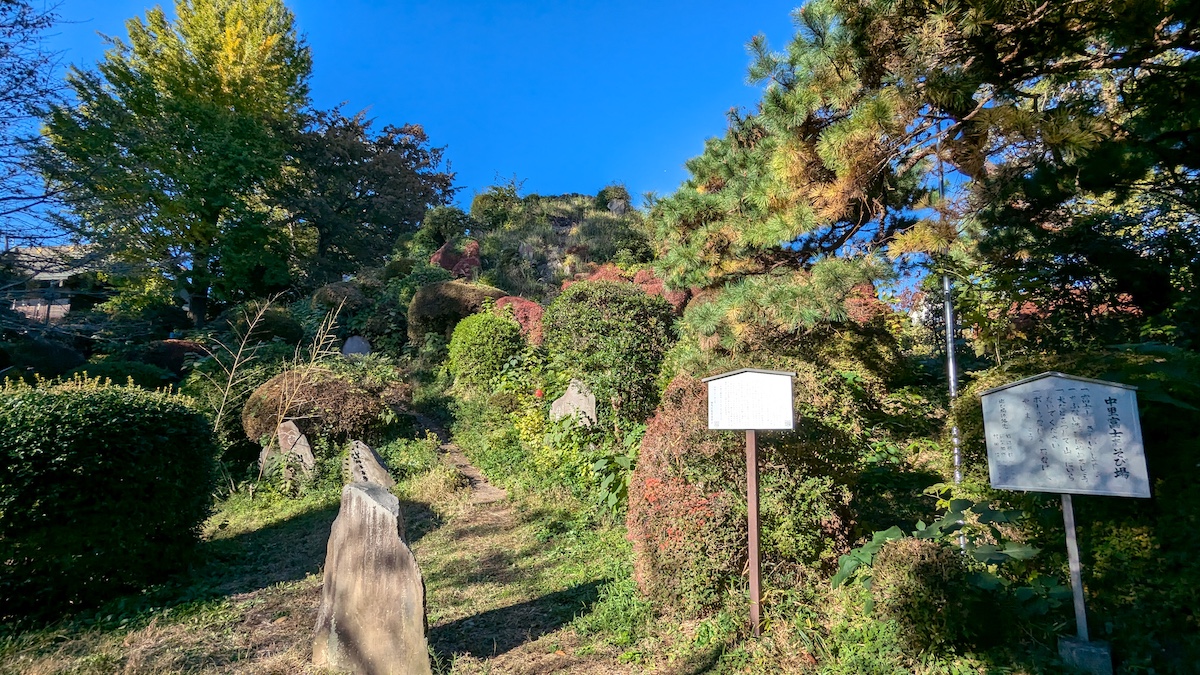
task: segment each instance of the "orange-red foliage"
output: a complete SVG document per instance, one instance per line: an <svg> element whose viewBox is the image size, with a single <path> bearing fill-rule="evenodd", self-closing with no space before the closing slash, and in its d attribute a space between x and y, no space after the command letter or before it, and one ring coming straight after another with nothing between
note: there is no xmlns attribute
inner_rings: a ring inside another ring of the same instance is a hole
<svg viewBox="0 0 1200 675"><path fill-rule="evenodd" d="M504 296L496 301L495 307L502 312L511 307L514 318L521 327L521 333L531 345L541 345L543 340L542 329L542 316L544 312L544 308L536 302L517 296Z"/></svg>
<svg viewBox="0 0 1200 675"><path fill-rule="evenodd" d="M668 291L663 281L656 276L652 270L646 269L640 270L635 274L631 275L623 271L615 265L609 263L600 267L588 275L579 275L574 279L562 281L562 291L579 281L613 281L631 283L640 286L648 295L664 297L677 315L682 313L690 297L689 291L683 290Z"/></svg>
<svg viewBox="0 0 1200 675"><path fill-rule="evenodd" d="M741 447L736 434L710 432L707 428L707 396L705 384L687 375L678 376L669 386L643 438L639 460L629 484L628 536L633 545L636 581L644 593L683 613L695 613L718 603L728 585L739 576L745 563L746 525L737 508L743 499L728 488L743 484ZM688 469L703 464L702 476Z"/></svg>

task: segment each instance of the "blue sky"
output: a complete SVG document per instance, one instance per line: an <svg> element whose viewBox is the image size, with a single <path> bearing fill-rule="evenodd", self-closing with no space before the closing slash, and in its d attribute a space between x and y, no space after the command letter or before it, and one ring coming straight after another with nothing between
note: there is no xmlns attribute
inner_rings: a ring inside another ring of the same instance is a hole
<svg viewBox="0 0 1200 675"><path fill-rule="evenodd" d="M523 193L594 193L609 182L624 182L635 196L647 191L670 194L686 176L684 161L702 152L704 139L722 134L729 107L753 107L760 92L746 83L746 42L757 33L765 33L774 47L782 49L794 31L789 14L800 0L766 1L735 5L719 2L653 2L629 0L574 2L463 2L356 0L292 0L288 3L313 52L312 100L316 107L328 108L344 102L349 113L366 108L378 124L422 123L434 145L444 146L463 190L459 200L465 207L475 192L514 176L524 182ZM125 36L124 22L157 4L143 0L65 0L58 9L64 20L50 42L66 62L89 67L101 58L105 46L97 33Z"/></svg>

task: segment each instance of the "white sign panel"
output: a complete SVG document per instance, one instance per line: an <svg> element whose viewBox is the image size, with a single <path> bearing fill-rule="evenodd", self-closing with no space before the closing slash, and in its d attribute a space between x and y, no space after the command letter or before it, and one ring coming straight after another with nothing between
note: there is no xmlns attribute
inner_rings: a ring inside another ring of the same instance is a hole
<svg viewBox="0 0 1200 675"><path fill-rule="evenodd" d="M708 386L709 430L790 430L794 428L792 384L794 373L746 369L727 373L704 379Z"/></svg>
<svg viewBox="0 0 1200 675"><path fill-rule="evenodd" d="M1055 373L1046 373L984 392L982 402L991 486L997 489L1149 498L1150 492L1135 391L1133 387Z"/></svg>

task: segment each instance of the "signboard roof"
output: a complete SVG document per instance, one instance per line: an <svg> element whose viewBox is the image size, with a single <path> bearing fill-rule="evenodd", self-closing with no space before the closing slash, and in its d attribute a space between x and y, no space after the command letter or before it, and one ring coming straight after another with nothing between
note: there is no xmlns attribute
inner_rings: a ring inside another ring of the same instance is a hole
<svg viewBox="0 0 1200 675"><path fill-rule="evenodd" d="M1131 385L1071 375L1055 371L1050 371L1009 383L988 389L979 394L981 397L1007 389L1012 388L1049 377L1057 377L1080 382L1096 384L1111 387L1118 387L1136 391L1138 387Z"/></svg>
<svg viewBox="0 0 1200 675"><path fill-rule="evenodd" d="M786 376L791 377L795 377L796 373L789 371L779 371L748 368L745 368L723 373L704 378L701 381L706 383L712 381L744 373L755 373Z"/></svg>

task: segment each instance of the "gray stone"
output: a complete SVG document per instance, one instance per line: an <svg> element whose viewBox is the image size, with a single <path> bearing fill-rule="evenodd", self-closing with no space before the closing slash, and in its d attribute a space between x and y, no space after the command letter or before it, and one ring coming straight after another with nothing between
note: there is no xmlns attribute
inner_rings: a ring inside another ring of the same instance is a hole
<svg viewBox="0 0 1200 675"><path fill-rule="evenodd" d="M276 436L277 444L272 444L264 447L260 453L259 462L260 470L267 471L273 463L282 459L288 461L285 470L291 479L294 466L298 466L307 475L311 474L315 467L315 457L307 439L293 422L289 420L279 425Z"/></svg>
<svg viewBox="0 0 1200 675"><path fill-rule="evenodd" d="M394 487L396 483L390 474L383 459L371 448L364 443L356 440L352 444L351 450L344 463L344 471L349 477L350 483L372 483L387 488Z"/></svg>
<svg viewBox="0 0 1200 675"><path fill-rule="evenodd" d="M366 356L371 354L371 347L369 342L364 338L360 336L352 336L345 341L341 351L342 355L346 357L359 356Z"/></svg>
<svg viewBox="0 0 1200 675"><path fill-rule="evenodd" d="M1070 637L1060 637L1058 644L1059 656L1067 667L1088 675L1113 675L1111 652L1108 642L1098 641L1086 641Z"/></svg>
<svg viewBox="0 0 1200 675"><path fill-rule="evenodd" d="M313 642L313 664L319 667L372 675L426 675L432 672L428 649L423 579L412 552L402 539L402 524L398 499L381 486L368 483L353 483L343 488L340 512L332 526L325 563L321 600Z"/></svg>
<svg viewBox="0 0 1200 675"><path fill-rule="evenodd" d="M551 404L550 415L552 420L556 420L570 416L577 416L584 426L592 426L596 421L596 399L584 383L576 379L572 379L566 393Z"/></svg>

